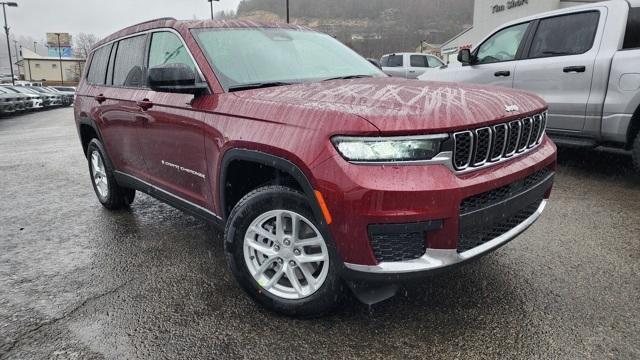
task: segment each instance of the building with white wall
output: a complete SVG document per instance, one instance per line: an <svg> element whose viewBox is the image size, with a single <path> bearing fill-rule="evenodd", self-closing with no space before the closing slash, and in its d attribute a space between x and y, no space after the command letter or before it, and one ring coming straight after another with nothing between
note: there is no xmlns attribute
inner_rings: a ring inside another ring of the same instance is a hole
<svg viewBox="0 0 640 360"><path fill-rule="evenodd" d="M571 1L557 0L475 0L474 5L473 26L457 35L442 45L441 50L441 55L444 61L456 62L457 54L461 47L469 47L474 46L497 28L503 24L510 21L544 12L587 3L597 2L599 0L575 0Z"/></svg>
<svg viewBox="0 0 640 360"><path fill-rule="evenodd" d="M62 58L47 56L42 56L26 48L21 48L21 58L18 62L20 74L20 78L26 81L33 81L42 82L52 85L62 83L61 76L65 84L77 84L84 69L85 59L70 57L62 57ZM62 72L59 70L62 65Z"/></svg>

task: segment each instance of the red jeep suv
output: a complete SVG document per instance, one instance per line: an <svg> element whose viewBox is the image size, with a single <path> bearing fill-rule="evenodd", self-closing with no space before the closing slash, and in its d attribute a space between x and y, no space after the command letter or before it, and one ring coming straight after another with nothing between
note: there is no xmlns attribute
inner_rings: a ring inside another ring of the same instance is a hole
<svg viewBox="0 0 640 360"><path fill-rule="evenodd" d="M139 190L182 210L225 228L225 246L231 271L248 294L268 308L290 315L319 315L333 309L350 287L359 298L374 302L391 295L399 282L463 263L499 247L520 234L540 216L551 190L556 162L556 147L545 135L546 105L539 97L523 92L494 87L400 80L388 77L359 55L330 36L303 27L242 21L180 21L167 17L126 28L99 42L89 57L87 69L79 85L74 115L95 193L106 209L128 207Z"/></svg>

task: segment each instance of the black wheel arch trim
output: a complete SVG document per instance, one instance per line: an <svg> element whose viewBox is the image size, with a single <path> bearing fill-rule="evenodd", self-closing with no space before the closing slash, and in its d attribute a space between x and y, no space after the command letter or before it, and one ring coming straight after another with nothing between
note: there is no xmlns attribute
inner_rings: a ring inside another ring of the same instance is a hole
<svg viewBox="0 0 640 360"><path fill-rule="evenodd" d="M228 221L228 214L226 210L225 193L225 186L227 175L227 170L230 164L234 161L244 161L253 162L274 168L290 175L298 182L308 200L312 211L318 223L318 227L324 237L333 240L331 233L326 222L322 211L315 197L314 188L305 173L294 163L284 158L255 150L245 149L229 149L224 154L221 164L218 188L219 202L219 206L220 212L224 221Z"/></svg>
<svg viewBox="0 0 640 360"><path fill-rule="evenodd" d="M82 114L78 116L77 121L77 126L78 134L82 142L82 135L80 131L81 126L84 125L91 127L95 132L97 135L100 142L104 144L103 138L99 128L96 124L95 120L85 114Z"/></svg>
<svg viewBox="0 0 640 360"><path fill-rule="evenodd" d="M102 145L103 150L104 154L105 160L108 164L109 167L115 171L116 169L112 161L107 149L101 133L99 128L96 123L91 117L84 115L79 115L77 123L77 130L80 142L82 147L83 140L81 130L81 126L85 125L91 127L95 132L98 138L97 139ZM89 156L88 155L83 147L83 151L85 151L85 156ZM88 140L87 145L91 142Z"/></svg>
<svg viewBox="0 0 640 360"><path fill-rule="evenodd" d="M321 209L315 200L315 196L313 187L307 177L297 165L290 161L284 158L255 150L245 149L230 149L224 153L221 165L218 188L220 205L219 207L223 219L227 219L229 214L226 210L225 187L228 167L234 161L245 161L252 162L271 167L290 175L296 180L301 187L304 193L309 199L315 216L320 216L318 221L324 222Z"/></svg>

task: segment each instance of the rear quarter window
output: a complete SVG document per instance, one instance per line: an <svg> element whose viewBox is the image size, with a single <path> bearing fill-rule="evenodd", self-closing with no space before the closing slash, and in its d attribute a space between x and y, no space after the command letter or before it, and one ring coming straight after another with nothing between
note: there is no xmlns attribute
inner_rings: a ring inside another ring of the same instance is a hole
<svg viewBox="0 0 640 360"><path fill-rule="evenodd" d="M640 48L640 7L636 8L630 8L623 47L623 49L631 49Z"/></svg>
<svg viewBox="0 0 640 360"><path fill-rule="evenodd" d="M388 60L387 58L387 63L386 67L402 67L403 65L403 55L389 55Z"/></svg>
<svg viewBox="0 0 640 360"><path fill-rule="evenodd" d="M107 45L100 48L95 51L92 57L87 76L87 81L91 84L99 85L103 85L105 82L106 71L110 53L111 45Z"/></svg>

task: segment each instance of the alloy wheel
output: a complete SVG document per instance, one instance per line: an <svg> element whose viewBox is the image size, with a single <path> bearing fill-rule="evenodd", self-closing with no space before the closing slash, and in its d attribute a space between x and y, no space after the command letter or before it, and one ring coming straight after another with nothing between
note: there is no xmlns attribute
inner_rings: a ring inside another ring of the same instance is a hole
<svg viewBox="0 0 640 360"><path fill-rule="evenodd" d="M108 195L108 181L104 164L102 157L98 151L94 150L91 154L91 157L90 157L92 177L97 191L101 198L106 198Z"/></svg>
<svg viewBox="0 0 640 360"><path fill-rule="evenodd" d="M320 288L326 279L329 268L329 254L324 238L310 220L295 212L287 210L273 210L260 215L252 222L245 233L243 246L245 262L251 275L264 290L276 296L287 299L300 299L310 296Z"/></svg>

